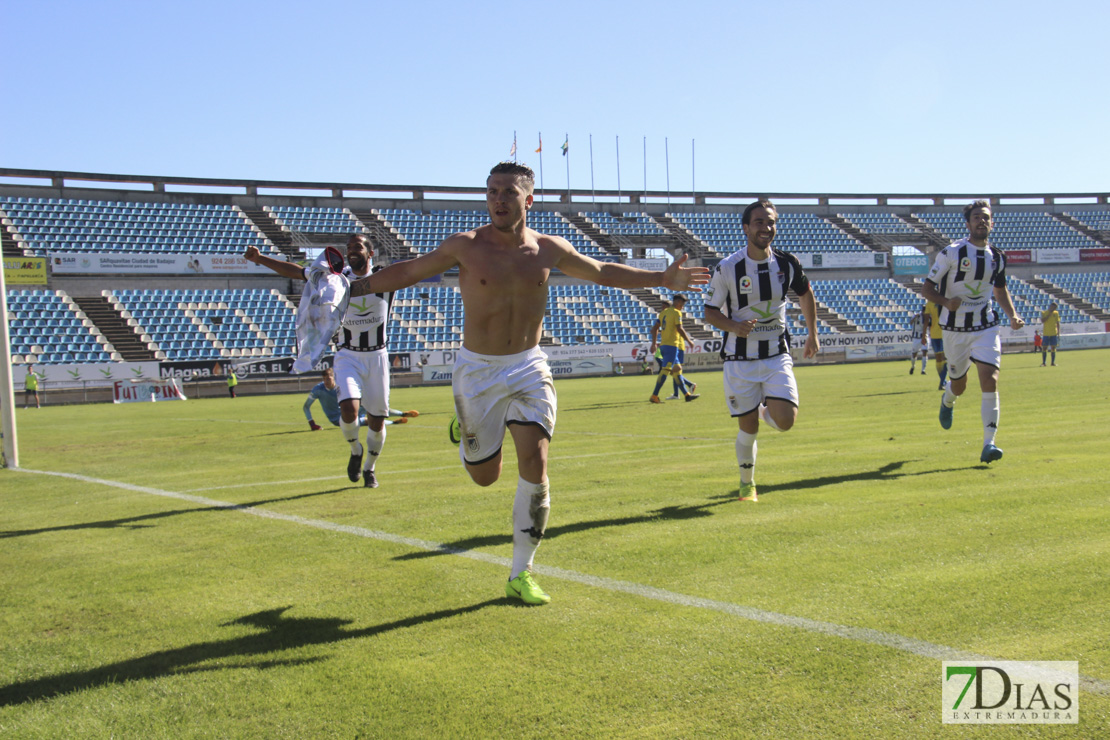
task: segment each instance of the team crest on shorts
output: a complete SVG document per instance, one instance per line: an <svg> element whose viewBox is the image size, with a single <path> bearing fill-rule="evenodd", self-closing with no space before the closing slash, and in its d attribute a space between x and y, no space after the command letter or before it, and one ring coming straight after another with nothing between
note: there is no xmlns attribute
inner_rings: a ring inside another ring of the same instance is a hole
<svg viewBox="0 0 1110 740"><path fill-rule="evenodd" d="M738 404L737 400L735 396L730 395L728 398L728 402L731 407L735 409Z"/></svg>
<svg viewBox="0 0 1110 740"><path fill-rule="evenodd" d="M738 284L739 288L739 292L742 294L750 294L752 291L752 281L750 277L745 275L740 279Z"/></svg>
<svg viewBox="0 0 1110 740"><path fill-rule="evenodd" d="M468 434L466 437L466 442L468 451L475 453L479 452L480 448L480 445L476 435L474 434Z"/></svg>

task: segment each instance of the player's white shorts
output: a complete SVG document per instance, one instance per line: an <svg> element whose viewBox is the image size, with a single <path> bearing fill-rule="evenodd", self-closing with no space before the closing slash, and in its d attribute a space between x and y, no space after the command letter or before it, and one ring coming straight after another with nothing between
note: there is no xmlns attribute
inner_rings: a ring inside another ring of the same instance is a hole
<svg viewBox="0 0 1110 740"><path fill-rule="evenodd" d="M943 331L944 349L949 371L949 378L956 379L964 377L968 373L972 360L974 360L1000 369L1001 345L999 327L995 327L973 332L961 332Z"/></svg>
<svg viewBox="0 0 1110 740"><path fill-rule="evenodd" d="M361 405L370 416L387 417L389 408L390 373L387 349L383 349L365 352L341 349L336 353L334 368L338 389L338 398L340 402L351 399L359 399Z"/></svg>
<svg viewBox="0 0 1110 740"><path fill-rule="evenodd" d="M453 371L452 387L462 438L460 445L464 461L471 464L479 464L497 456L502 446L507 424L532 424L541 427L549 439L553 434L556 418L556 396L547 356L536 347L517 354L502 356L481 355L463 348L459 351Z"/></svg>
<svg viewBox="0 0 1110 740"><path fill-rule="evenodd" d="M792 369L793 365L792 357L788 352L763 360L725 361L723 371L725 398L730 414L735 417L741 416L756 410L765 398L784 400L798 408L799 399L796 382Z"/></svg>

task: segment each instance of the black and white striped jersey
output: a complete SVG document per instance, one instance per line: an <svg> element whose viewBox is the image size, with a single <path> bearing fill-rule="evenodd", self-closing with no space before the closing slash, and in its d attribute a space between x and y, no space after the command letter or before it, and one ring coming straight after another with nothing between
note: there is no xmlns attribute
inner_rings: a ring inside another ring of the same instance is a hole
<svg viewBox="0 0 1110 740"><path fill-rule="evenodd" d="M792 290L798 297L810 291L809 282L796 256L773 248L769 259L757 261L749 257L745 248L722 260L715 268L705 301L706 307L716 308L728 318L737 321L756 320L756 324L746 338L725 332L721 356L725 360L751 360L764 359L789 352L790 336L786 321L787 290Z"/></svg>
<svg viewBox="0 0 1110 740"><path fill-rule="evenodd" d="M338 343L340 349L347 349L355 351L369 351L387 347L388 341L387 329L390 310L394 293L376 293L351 298L341 324ZM355 275L348 265L342 272L352 282L364 276ZM373 266L370 275L383 268L380 266Z"/></svg>
<svg viewBox="0 0 1110 740"><path fill-rule="evenodd" d="M961 304L955 312L939 305L939 324L944 331L973 332L996 326L1000 323L1000 316L994 302L994 287L1006 287L1006 258L1003 252L990 244L985 248L977 247L965 238L950 245L938 253L927 278L945 298L960 298Z"/></svg>

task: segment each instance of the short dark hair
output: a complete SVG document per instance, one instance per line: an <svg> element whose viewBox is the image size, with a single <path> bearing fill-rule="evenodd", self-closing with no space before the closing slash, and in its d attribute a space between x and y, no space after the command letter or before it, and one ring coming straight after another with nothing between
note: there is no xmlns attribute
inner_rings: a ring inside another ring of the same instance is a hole
<svg viewBox="0 0 1110 740"><path fill-rule="evenodd" d="M535 173L530 167L516 162L502 161L495 165L490 171L490 176L500 174L509 174L522 179L526 181L529 189L534 189L535 179Z"/></svg>
<svg viewBox="0 0 1110 740"><path fill-rule="evenodd" d="M990 203L984 199L979 199L965 206L963 212L965 223L969 223L972 212L977 209L985 209L989 211L991 210Z"/></svg>
<svg viewBox="0 0 1110 740"><path fill-rule="evenodd" d="M675 293L672 297L672 302L675 301L681 300L682 302L686 302L686 296L680 293Z"/></svg>
<svg viewBox="0 0 1110 740"><path fill-rule="evenodd" d="M767 210L775 211L777 215L777 209L775 206L769 199L762 198L748 205L745 209L742 216L742 225L750 225L751 214L754 210L761 207Z"/></svg>

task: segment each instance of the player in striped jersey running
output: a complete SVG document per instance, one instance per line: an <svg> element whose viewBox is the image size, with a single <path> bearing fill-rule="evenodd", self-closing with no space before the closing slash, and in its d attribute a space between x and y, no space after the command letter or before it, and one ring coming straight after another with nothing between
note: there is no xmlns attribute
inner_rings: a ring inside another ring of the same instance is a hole
<svg viewBox="0 0 1110 740"><path fill-rule="evenodd" d="M367 294L351 300L343 317L339 334L339 345L334 364L341 415L339 427L350 448L347 472L350 481L357 482L361 477L365 488L378 488L375 466L386 440L385 422L389 412L390 377L388 351L388 320L393 297L393 292ZM377 272L382 266L372 266L373 250L371 242L365 234L355 233L349 236L347 243L347 265L342 272L352 282ZM277 260L262 254L253 246L248 248L244 258L291 279L306 280L305 269L294 263ZM365 408L368 417L365 448L359 441L359 424L360 408Z"/></svg>
<svg viewBox="0 0 1110 740"><path fill-rule="evenodd" d="M742 227L747 238L747 247L722 260L714 270L705 304L705 321L725 333L721 355L724 360L724 382L727 405L732 416L738 418L739 430L736 442L736 455L740 470L740 501L757 501L754 473L757 449L756 438L761 420L777 431L788 431L795 424L799 400L790 351L790 336L786 321L787 290L797 294L808 332L804 349L805 358L813 358L820 349L817 333L816 304L809 282L795 256L770 247L776 234L777 209L768 199L749 204L742 215Z"/></svg>
<svg viewBox="0 0 1110 740"><path fill-rule="evenodd" d="M972 363L976 366L982 392L981 415L984 433L984 444L980 458L980 462L989 463L1001 459L1004 452L995 445L1000 409L997 386L1001 360L1000 319L994 300L1010 318L1012 328L1017 331L1026 323L1017 314L1006 284L1006 258L1003 252L989 243L988 238L992 228L992 212L988 201L978 200L963 208L969 236L954 243L939 252L923 285L922 296L939 306L939 318L950 376L941 402L939 417L942 428L949 429L952 424L954 402L964 393Z"/></svg>

